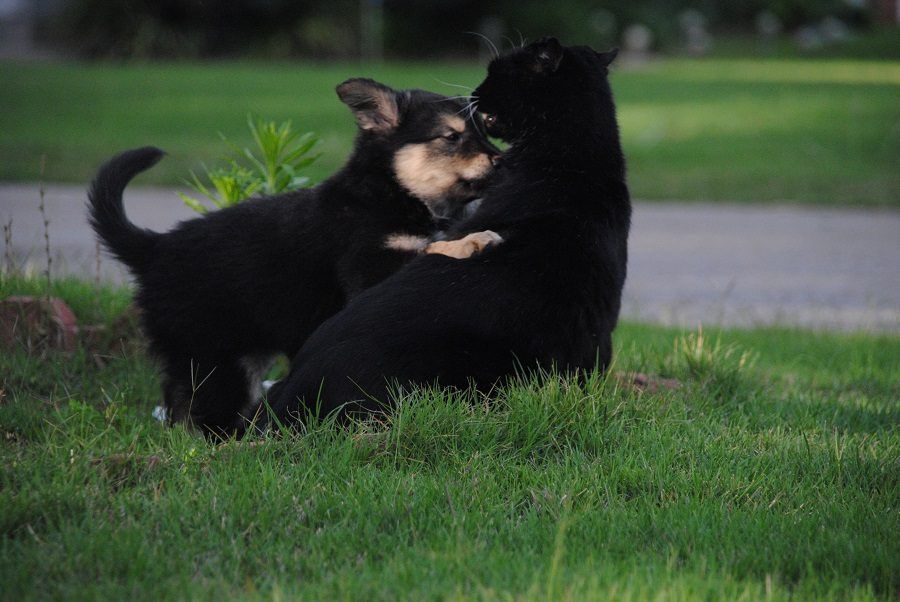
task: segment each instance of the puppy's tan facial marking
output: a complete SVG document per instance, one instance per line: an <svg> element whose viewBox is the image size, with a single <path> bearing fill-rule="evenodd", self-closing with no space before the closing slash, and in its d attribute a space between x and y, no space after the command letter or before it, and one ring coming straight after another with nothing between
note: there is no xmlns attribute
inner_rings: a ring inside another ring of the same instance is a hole
<svg viewBox="0 0 900 602"><path fill-rule="evenodd" d="M454 185L458 178L457 174L445 166L446 161L441 161L442 165L438 166L433 160L434 153L430 143L405 144L396 154L394 158L394 167L397 178L401 185L414 195L427 203L440 200L444 197L445 191Z"/></svg>
<svg viewBox="0 0 900 602"><path fill-rule="evenodd" d="M428 206L433 209L436 204L449 197L459 196L461 188L470 182L479 180L487 176L492 167L491 157L484 153L478 153L467 155L447 147L448 143L445 139L439 138L428 142L408 144L402 147L394 156L394 169L398 182L414 196L420 199Z"/></svg>
<svg viewBox="0 0 900 602"><path fill-rule="evenodd" d="M429 244L425 249L425 254L440 254L458 259L465 259L483 251L488 247L498 245L503 242L503 238L493 231L487 230L480 232L472 233L461 239L450 241L440 241Z"/></svg>
<svg viewBox="0 0 900 602"><path fill-rule="evenodd" d="M451 130L459 134L463 134L466 129L466 123L464 119L458 116L454 115L449 115L444 117L444 124L448 130Z"/></svg>
<svg viewBox="0 0 900 602"><path fill-rule="evenodd" d="M413 235L401 233L395 233L386 237L384 244L385 248L399 251L418 252L426 248L428 244L428 239L422 236Z"/></svg>

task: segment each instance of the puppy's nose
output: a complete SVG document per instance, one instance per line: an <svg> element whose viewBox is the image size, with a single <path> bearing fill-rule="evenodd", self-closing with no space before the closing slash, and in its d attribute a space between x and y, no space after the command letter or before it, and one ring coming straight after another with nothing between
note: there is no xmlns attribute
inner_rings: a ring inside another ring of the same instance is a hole
<svg viewBox="0 0 900 602"><path fill-rule="evenodd" d="M490 159L492 166L497 166L501 159L501 155L497 154L490 156Z"/></svg>

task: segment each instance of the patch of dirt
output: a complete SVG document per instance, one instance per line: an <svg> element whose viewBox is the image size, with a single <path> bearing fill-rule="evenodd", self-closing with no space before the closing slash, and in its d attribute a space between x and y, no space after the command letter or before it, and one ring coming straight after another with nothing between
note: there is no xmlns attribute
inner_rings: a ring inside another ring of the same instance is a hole
<svg viewBox="0 0 900 602"><path fill-rule="evenodd" d="M618 381L625 386L638 390L640 392L646 392L652 394L667 390L676 390L683 386L681 382L676 379L659 377L659 376L636 372L636 373L618 372L614 375Z"/></svg>
<svg viewBox="0 0 900 602"><path fill-rule="evenodd" d="M114 490L135 485L142 477L163 464L163 459L157 455L137 455L133 453L115 453L97 457L91 459L91 465L97 468L110 482Z"/></svg>
<svg viewBox="0 0 900 602"><path fill-rule="evenodd" d="M81 346L98 355L121 350L124 344L130 348L144 345L140 331L138 311L133 305L121 315L108 327L104 325L79 325L75 314L62 299L54 298L23 296L12 296L0 301L0 348L8 350L23 346L29 353L49 351L71 352Z"/></svg>
<svg viewBox="0 0 900 602"><path fill-rule="evenodd" d="M51 348L70 352L76 347L78 336L77 321L74 314L65 302L56 298L41 298L25 296L12 296L0 301L0 344L6 349L11 349L21 344L30 350Z"/></svg>

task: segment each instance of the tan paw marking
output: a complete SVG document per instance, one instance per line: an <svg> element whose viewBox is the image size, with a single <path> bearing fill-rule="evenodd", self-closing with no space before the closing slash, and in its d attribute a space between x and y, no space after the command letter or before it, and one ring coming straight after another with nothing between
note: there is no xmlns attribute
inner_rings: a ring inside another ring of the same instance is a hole
<svg viewBox="0 0 900 602"><path fill-rule="evenodd" d="M489 230L480 232L472 233L461 239L450 241L440 241L432 243L425 248L425 254L440 254L459 259L464 259L482 251L491 246L500 244L504 241L498 234Z"/></svg>

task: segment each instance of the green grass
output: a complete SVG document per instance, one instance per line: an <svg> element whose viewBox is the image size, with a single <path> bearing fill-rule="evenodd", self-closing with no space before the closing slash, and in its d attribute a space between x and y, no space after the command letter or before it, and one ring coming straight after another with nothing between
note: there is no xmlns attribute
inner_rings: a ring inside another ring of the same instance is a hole
<svg viewBox="0 0 900 602"><path fill-rule="evenodd" d="M638 198L741 201L791 201L820 204L900 205L900 104L900 65L896 61L768 60L711 59L702 61L666 60L639 67L621 67L613 76L633 193ZM1 63L0 100L0 180L36 180L42 154L47 156L46 179L84 183L103 160L123 148L154 143L172 154L141 181L146 183L177 184L202 162L214 163L224 148L216 133L221 132L241 145L250 143L244 124L249 111L277 120L292 118L297 128L317 131L322 137L324 157L311 172L316 179L324 178L343 161L349 150L354 129L351 117L332 91L335 85L349 76L369 75L397 87L421 87L452 95L465 92L441 82L475 87L483 77L484 67L471 64L392 64L381 66L256 63L157 64Z"/></svg>
<svg viewBox="0 0 900 602"><path fill-rule="evenodd" d="M897 502L900 497L900 341L895 337L816 334L785 330L704 332L704 344L675 330L625 324L616 333L618 370L648 370L682 379L680 390L643 394L597 375L583 387L554 378L512 386L498 393L491 406L432 390L407 398L388 425L362 425L348 431L318 424L305 435L266 440L262 445L211 445L181 429L164 429L148 416L159 395L152 363L141 354L115 355L98 367L89 354L28 354L20 349L0 355L3 396L0 406L0 593L4 599L41 598L272 598L695 599L887 599L897 595L900 579ZM55 292L84 308L85 285L60 281ZM0 280L0 297L26 289L20 278ZM101 306L117 312L122 290ZM102 311L93 319L112 319Z"/></svg>
<svg viewBox="0 0 900 602"><path fill-rule="evenodd" d="M709 54L716 58L746 58L750 57L795 59L800 58L830 58L893 61L900 60L900 28L890 25L877 27L865 32L856 31L845 40L813 49L800 49L792 36L782 36L768 43L763 43L757 35L742 35L733 32L726 36L718 36L714 38Z"/></svg>

